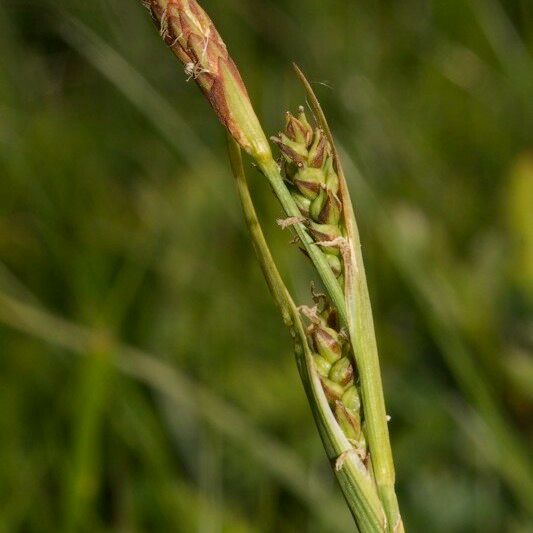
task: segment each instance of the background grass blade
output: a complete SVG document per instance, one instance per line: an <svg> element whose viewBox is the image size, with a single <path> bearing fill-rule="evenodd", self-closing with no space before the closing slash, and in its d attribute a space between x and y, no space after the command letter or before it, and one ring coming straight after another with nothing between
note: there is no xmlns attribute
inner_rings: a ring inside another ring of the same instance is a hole
<svg viewBox="0 0 533 533"><path fill-rule="evenodd" d="M116 344L109 339L109 352L116 354L111 360L123 373L145 383L179 405L184 405L188 410L205 419L208 424L227 438L242 446L274 476L284 483L310 506L324 522L342 530L349 530L337 503L330 498L320 487L320 481L311 478L294 453L284 449L280 444L263 435L250 424L242 414L201 385L191 380L155 357L133 348ZM0 294L0 322L50 343L82 355L92 352L92 346L101 345L101 334L88 328L73 324L4 294ZM84 431L90 430L85 426Z"/></svg>

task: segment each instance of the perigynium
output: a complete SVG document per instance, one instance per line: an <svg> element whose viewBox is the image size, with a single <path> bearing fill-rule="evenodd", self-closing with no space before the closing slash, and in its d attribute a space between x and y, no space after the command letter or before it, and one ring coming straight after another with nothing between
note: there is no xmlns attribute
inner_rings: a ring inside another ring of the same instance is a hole
<svg viewBox="0 0 533 533"><path fill-rule="evenodd" d="M183 63L186 77L197 83L228 132L230 161L253 244L269 287L294 340L296 359L306 394L327 454L358 528L361 532L404 531L394 488L394 472L373 322L357 228L345 179L329 127L314 93L298 67L295 71L303 84L315 116L312 125L301 107L296 117L287 112L284 130L271 139L281 152L281 166L275 159L266 136L254 111L244 83L214 24L195 0L141 0L149 11L164 41ZM312 290L314 306L296 306L276 267L261 229L248 189L240 149L249 154L262 174L268 179L286 215L279 224L293 231L302 249L310 258L325 289L325 295Z"/></svg>

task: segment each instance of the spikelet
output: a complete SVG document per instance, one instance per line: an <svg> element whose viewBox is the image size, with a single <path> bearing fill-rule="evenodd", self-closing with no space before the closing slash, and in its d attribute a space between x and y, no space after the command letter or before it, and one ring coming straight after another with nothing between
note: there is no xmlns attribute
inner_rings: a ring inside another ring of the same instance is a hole
<svg viewBox="0 0 533 533"><path fill-rule="evenodd" d="M317 243L321 243L329 264L337 278L341 278L342 272L341 250L338 241L343 235L341 227L342 205L338 195L339 187L339 178L334 168L333 155L330 144L322 129L312 127L308 121L303 108L301 106L297 117L287 112L285 130L272 139L278 146L283 156L283 168L286 180L290 183L292 196L302 214L307 220L309 233Z"/></svg>
<svg viewBox="0 0 533 533"><path fill-rule="evenodd" d="M205 12L195 0L143 0L143 4L147 7L164 41L182 62L188 80L193 79L204 93L220 120L226 127L231 135L244 150L256 157L269 157L271 153L269 144L252 107L247 91L237 68L229 54L226 46L211 20Z"/></svg>
<svg viewBox="0 0 533 533"><path fill-rule="evenodd" d="M309 320L310 324L307 330L315 364L324 392L336 419L348 440L354 447L362 459L366 459L366 441L362 426L361 403L356 381L356 375L350 351L350 344L340 328L336 311L329 303L326 297L313 291L313 297L316 305L312 308L302 307L302 312Z"/></svg>

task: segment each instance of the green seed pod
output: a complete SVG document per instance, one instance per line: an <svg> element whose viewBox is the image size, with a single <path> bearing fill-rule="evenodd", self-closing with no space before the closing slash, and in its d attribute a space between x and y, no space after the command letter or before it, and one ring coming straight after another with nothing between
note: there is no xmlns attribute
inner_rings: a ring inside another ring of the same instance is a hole
<svg viewBox="0 0 533 533"><path fill-rule="evenodd" d="M308 152L305 144L297 142L291 139L284 133L280 133L278 137L272 137L272 141L277 144L287 161L296 163L299 165L303 165L308 157Z"/></svg>
<svg viewBox="0 0 533 533"><path fill-rule="evenodd" d="M333 405L339 403L340 405L340 400L343 394L343 390L342 386L332 381L327 378L321 378L322 385L326 396L329 402Z"/></svg>
<svg viewBox="0 0 533 533"><path fill-rule="evenodd" d="M342 236L340 227L336 225L324 224L318 224L312 221L309 226L309 231L316 242L328 242ZM340 255L340 249L336 246L326 246L321 248L327 254Z"/></svg>
<svg viewBox="0 0 533 533"><path fill-rule="evenodd" d="M319 212L316 217L312 218L322 224L338 226L341 215L342 205L338 197L331 191L328 188L324 195L324 199Z"/></svg>
<svg viewBox="0 0 533 533"><path fill-rule="evenodd" d="M339 334L334 329L321 325L317 325L313 330L313 339L316 349L321 356L325 358L328 362L332 363L340 359L342 352L342 346L339 340Z"/></svg>
<svg viewBox="0 0 533 533"><path fill-rule="evenodd" d="M342 400L343 405L353 414L359 413L361 405L361 402L359 394L355 385L352 385L347 389L343 395Z"/></svg>
<svg viewBox="0 0 533 533"><path fill-rule="evenodd" d="M331 363L329 362L323 357L315 353L314 357L314 361L318 372L322 377L327 378L330 372L331 367Z"/></svg>
<svg viewBox="0 0 533 533"><path fill-rule="evenodd" d="M346 409L342 403L339 400L335 405L335 415L338 422L347 438L355 442L359 442L362 434L360 418L358 414L353 414Z"/></svg>
<svg viewBox="0 0 533 533"><path fill-rule="evenodd" d="M326 202L328 194L325 187L321 187L318 194L311 202L309 212L310 216L313 220L323 222L319 220L320 214L322 211Z"/></svg>
<svg viewBox="0 0 533 533"><path fill-rule="evenodd" d="M304 113L301 110L298 118L294 117L289 111L286 115L286 133L289 138L305 146L306 148L310 146L313 136L313 130Z"/></svg>
<svg viewBox="0 0 533 533"><path fill-rule="evenodd" d="M305 197L311 200L315 199L321 190L322 185L324 185L325 176L320 169L306 167L299 169L293 178L293 183Z"/></svg>
<svg viewBox="0 0 533 533"><path fill-rule="evenodd" d="M303 106L299 106L298 120L303 128L304 128L306 132L306 136L307 146L311 146L313 138L313 128L309 122L308 122L304 107Z"/></svg>
<svg viewBox="0 0 533 533"><path fill-rule="evenodd" d="M349 384L353 382L353 374L354 374L352 365L348 357L343 357L332 365L328 376L331 380L345 387Z"/></svg>
<svg viewBox="0 0 533 533"><path fill-rule="evenodd" d="M311 203L311 200L310 200L303 195L296 192L295 191L292 195L292 196L295 202L303 216L308 217Z"/></svg>

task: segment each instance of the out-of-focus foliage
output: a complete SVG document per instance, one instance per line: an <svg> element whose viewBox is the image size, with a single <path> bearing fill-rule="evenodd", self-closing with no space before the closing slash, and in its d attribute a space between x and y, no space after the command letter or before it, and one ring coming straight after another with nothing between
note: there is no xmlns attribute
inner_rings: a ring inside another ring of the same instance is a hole
<svg viewBox="0 0 533 533"><path fill-rule="evenodd" d="M1 531L60 531L350 531L350 523L333 482L301 389L288 340L250 248L226 161L224 137L208 107L162 43L136 0L4 0L0 5L0 527ZM533 159L533 5L525 0L363 2L332 0L204 0L203 5L217 23L239 64L267 131L277 133L285 110L302 103L303 93L288 67L296 60L314 81L342 149L360 223L383 367L401 506L408 531L530 531L533 495L527 444L532 437ZM311 269L274 222L280 211L262 178L250 169L257 202L275 253L299 301L307 300ZM160 366L142 364L116 342L148 351Z"/></svg>

